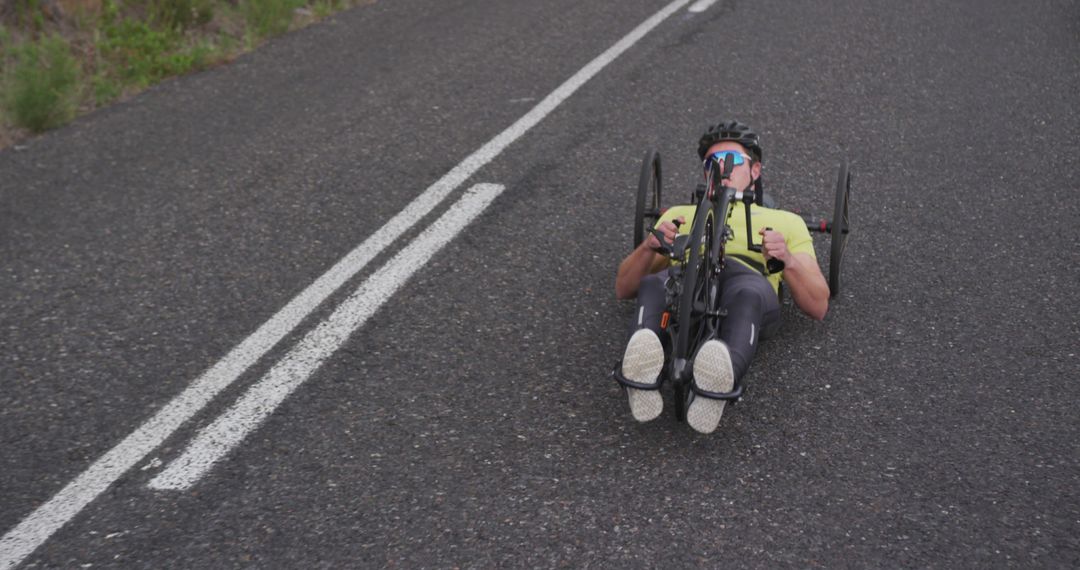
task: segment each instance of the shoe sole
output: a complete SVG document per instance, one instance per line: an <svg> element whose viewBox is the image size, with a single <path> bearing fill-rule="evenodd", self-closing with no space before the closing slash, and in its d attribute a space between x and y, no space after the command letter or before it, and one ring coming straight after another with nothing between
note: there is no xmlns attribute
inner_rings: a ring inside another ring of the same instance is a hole
<svg viewBox="0 0 1080 570"><path fill-rule="evenodd" d="M651 330L643 329L636 331L629 341L622 362L622 374L629 380L644 384L656 384L664 362L664 352L660 340ZM627 387L627 392L629 405L633 416L637 421L642 422L653 420L661 414L663 407L663 400L659 390L642 390Z"/></svg>
<svg viewBox="0 0 1080 570"><path fill-rule="evenodd" d="M694 363L694 380L698 387L709 392L730 392L734 386L733 370L728 349L720 340L709 340L699 350ZM723 400L716 400L695 396L687 411L687 421L693 429L701 433L708 434L716 430L727 402Z"/></svg>

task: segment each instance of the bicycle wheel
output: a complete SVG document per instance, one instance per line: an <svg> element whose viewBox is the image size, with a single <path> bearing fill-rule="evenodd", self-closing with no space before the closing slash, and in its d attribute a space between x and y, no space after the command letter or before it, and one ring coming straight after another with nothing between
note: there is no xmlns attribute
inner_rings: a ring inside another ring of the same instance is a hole
<svg viewBox="0 0 1080 570"><path fill-rule="evenodd" d="M849 221L849 207L851 187L851 177L846 159L840 163L835 194L835 203L831 227L831 241L829 279L830 297L834 298L838 295L840 288L840 272L850 230Z"/></svg>
<svg viewBox="0 0 1080 570"><path fill-rule="evenodd" d="M638 186L634 222L633 248L637 248L645 238L647 230L653 227L660 216L661 190L661 159L657 150L649 150L644 155Z"/></svg>
<svg viewBox="0 0 1080 570"><path fill-rule="evenodd" d="M688 244L689 254L684 264L677 317L678 321L672 358L689 360L703 335L707 330L709 324L705 318L710 306L710 295L715 294L710 288L713 270L716 260L713 259L713 244L715 236L715 220L710 201L706 199L699 203L695 216Z"/></svg>

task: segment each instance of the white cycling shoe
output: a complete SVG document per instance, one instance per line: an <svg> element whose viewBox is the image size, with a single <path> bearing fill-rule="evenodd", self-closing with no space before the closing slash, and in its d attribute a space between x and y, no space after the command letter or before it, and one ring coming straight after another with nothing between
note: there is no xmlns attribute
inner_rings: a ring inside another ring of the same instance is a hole
<svg viewBox="0 0 1080 570"><path fill-rule="evenodd" d="M654 332L648 329L640 329L633 334L627 345L622 362L622 374L627 379L640 384L657 384L665 359L664 351L660 340ZM663 409L663 399L659 390L644 390L627 387L628 400L633 417L640 422L650 421L659 416Z"/></svg>
<svg viewBox="0 0 1080 570"><path fill-rule="evenodd" d="M701 346L694 361L693 374L696 385L702 390L719 393L729 392L734 389L734 376L730 354L725 344L718 340L709 340ZM717 428L727 402L694 395L687 411L687 421L694 430L705 434L712 433Z"/></svg>

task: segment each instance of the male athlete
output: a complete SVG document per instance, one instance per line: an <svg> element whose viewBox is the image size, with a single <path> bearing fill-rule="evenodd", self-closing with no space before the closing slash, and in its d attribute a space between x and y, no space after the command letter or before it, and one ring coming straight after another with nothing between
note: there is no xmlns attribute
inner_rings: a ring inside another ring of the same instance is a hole
<svg viewBox="0 0 1080 570"><path fill-rule="evenodd" d="M708 340L699 348L693 364L693 378L698 387L709 392L730 392L746 372L761 337L774 331L780 324L779 284L782 280L798 308L814 319L823 320L828 308L829 289L816 260L812 241L803 219L791 212L751 205L751 220L761 238L761 254L748 249L744 204L738 200L728 221L734 235L726 244L725 266L720 278L720 303L727 313L721 324L719 339ZM621 366L624 378L642 384L655 384L664 364L666 347L671 347L667 331L660 326L666 302L665 284L671 259L655 251L662 243L652 234L620 263L616 280L616 296L620 299L638 298L633 334L626 347ZM719 183L748 193L761 175L762 150L757 133L735 120L714 125L700 139L697 152L703 161L715 160L723 173L726 162L734 164L729 177ZM687 422L700 433L710 433L717 429L726 401L693 396L687 409ZM626 388L633 418L642 422L656 418L662 412L663 400L659 391ZM669 245L679 232L689 233L695 208L689 205L668 208L655 225ZM784 262L783 271L765 276L763 269L770 258Z"/></svg>

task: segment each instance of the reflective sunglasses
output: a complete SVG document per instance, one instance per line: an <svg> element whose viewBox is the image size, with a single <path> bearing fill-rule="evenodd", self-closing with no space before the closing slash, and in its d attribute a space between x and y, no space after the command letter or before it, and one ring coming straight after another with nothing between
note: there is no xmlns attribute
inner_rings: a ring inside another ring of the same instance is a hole
<svg viewBox="0 0 1080 570"><path fill-rule="evenodd" d="M739 166L745 163L750 157L742 152L731 150L724 150L722 151L718 151L708 156L705 161L705 168L708 169L714 161L715 162L721 163L731 158L733 166Z"/></svg>

